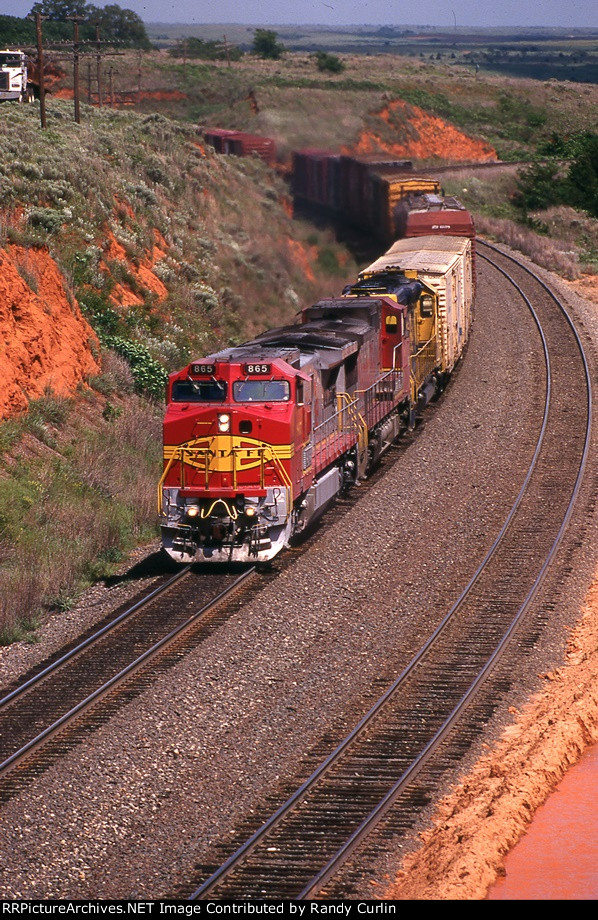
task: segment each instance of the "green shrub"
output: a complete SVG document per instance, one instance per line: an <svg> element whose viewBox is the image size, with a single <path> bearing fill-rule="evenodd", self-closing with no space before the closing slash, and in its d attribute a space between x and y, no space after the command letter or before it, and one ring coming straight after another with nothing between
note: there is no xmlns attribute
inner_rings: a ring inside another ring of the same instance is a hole
<svg viewBox="0 0 598 920"><path fill-rule="evenodd" d="M168 376L164 367L152 357L148 349L140 343L135 343L118 336L107 336L102 339L102 344L110 348L126 359L130 366L137 392L143 392L159 400L163 400Z"/></svg>
<svg viewBox="0 0 598 920"><path fill-rule="evenodd" d="M345 63L337 56L324 51L318 51L315 55L316 62L318 70L322 72L339 73L343 72L345 69Z"/></svg>
<svg viewBox="0 0 598 920"><path fill-rule="evenodd" d="M591 132L586 132L576 136L575 141L569 144L568 150L574 155L565 175L559 162L552 162L534 164L520 174L514 201L525 212L532 210L541 210L559 204L570 204L586 211L594 217L598 217L598 135Z"/></svg>
<svg viewBox="0 0 598 920"><path fill-rule="evenodd" d="M276 60L280 58L284 52L284 46L277 42L277 34L275 31L263 29L257 29L254 34L253 45L253 53L264 59L272 59Z"/></svg>
<svg viewBox="0 0 598 920"><path fill-rule="evenodd" d="M562 203L564 191L559 177L560 167L557 163L537 163L520 172L517 184L517 189L513 199L515 205L525 212L547 208L557 204Z"/></svg>
<svg viewBox="0 0 598 920"><path fill-rule="evenodd" d="M33 208L28 215L28 223L33 227L44 231L49 234L55 233L61 226L64 222L65 218L62 212L51 208Z"/></svg>
<svg viewBox="0 0 598 920"><path fill-rule="evenodd" d="M115 334L122 329L122 320L118 313L105 294L91 288L87 288L78 293L79 304L95 330L100 334Z"/></svg>
<svg viewBox="0 0 598 920"><path fill-rule="evenodd" d="M319 268L328 275L338 275L342 272L336 252L329 248L326 247L319 250L317 260Z"/></svg>
<svg viewBox="0 0 598 920"><path fill-rule="evenodd" d="M231 44L225 45L223 41L205 40L195 37L187 37L178 41L169 51L172 56L182 58L213 60L223 60L238 61L243 56L243 52L238 46Z"/></svg>
<svg viewBox="0 0 598 920"><path fill-rule="evenodd" d="M588 133L584 137L579 139L577 152L569 168L566 184L570 203L586 211L594 217L598 217L598 134Z"/></svg>

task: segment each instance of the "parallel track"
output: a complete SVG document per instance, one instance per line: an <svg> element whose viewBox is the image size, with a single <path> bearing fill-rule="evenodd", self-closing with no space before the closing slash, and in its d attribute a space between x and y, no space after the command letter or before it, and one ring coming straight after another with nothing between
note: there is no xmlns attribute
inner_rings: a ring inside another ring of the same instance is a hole
<svg viewBox="0 0 598 920"><path fill-rule="evenodd" d="M189 898L309 898L325 892L328 896L351 896L340 883L334 886L334 877L383 818L392 816L393 826L410 827L423 795L414 782L425 764L442 774L445 764L458 759L460 750L459 733L451 731L474 701L534 599L560 543L578 495L589 448L592 410L589 370L579 337L562 303L534 273L492 246L496 261L481 255L513 283L534 316L544 347L546 396L542 423L534 456L520 491L493 546L460 597L416 656L355 728L271 817L193 891ZM503 266L511 260L518 266L510 272L522 275L532 292L534 307ZM210 866L197 869L207 874Z"/></svg>
<svg viewBox="0 0 598 920"><path fill-rule="evenodd" d="M240 575L202 573L201 581L188 566L141 600L121 612L109 622L0 699L0 800L8 798L27 780L42 771L80 737L81 731L106 719L111 712L107 699L125 686L130 688L134 679L151 663L155 670L158 659L172 656L191 636L203 631L194 641L199 641L214 628L210 613L256 571L251 567ZM99 715L91 708L101 701L103 705Z"/></svg>

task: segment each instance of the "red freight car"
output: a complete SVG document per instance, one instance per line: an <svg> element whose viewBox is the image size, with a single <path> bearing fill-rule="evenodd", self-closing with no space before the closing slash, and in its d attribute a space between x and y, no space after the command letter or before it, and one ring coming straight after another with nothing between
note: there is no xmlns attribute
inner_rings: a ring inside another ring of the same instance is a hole
<svg viewBox="0 0 598 920"><path fill-rule="evenodd" d="M226 148L226 143L229 138L237 133L233 130L216 128L211 128L209 129L203 129L202 133L205 141L219 153L224 153L228 152Z"/></svg>
<svg viewBox="0 0 598 920"><path fill-rule="evenodd" d="M315 148L307 148L293 153L292 172L292 189L296 200L337 213L340 208L340 155L328 151Z"/></svg>
<svg viewBox="0 0 598 920"><path fill-rule="evenodd" d="M394 213L396 237L415 237L436 234L467 237L472 239L476 236L471 213L454 197L423 193L409 196L397 204Z"/></svg>
<svg viewBox="0 0 598 920"><path fill-rule="evenodd" d="M205 141L212 146L219 153L243 156L257 155L271 166L276 162L276 142L271 138L228 129L214 128L203 128L202 133Z"/></svg>
<svg viewBox="0 0 598 920"><path fill-rule="evenodd" d="M228 152L238 156L249 156L253 154L257 155L269 165L273 165L276 161L276 142L272 138L246 133L238 132L227 140Z"/></svg>

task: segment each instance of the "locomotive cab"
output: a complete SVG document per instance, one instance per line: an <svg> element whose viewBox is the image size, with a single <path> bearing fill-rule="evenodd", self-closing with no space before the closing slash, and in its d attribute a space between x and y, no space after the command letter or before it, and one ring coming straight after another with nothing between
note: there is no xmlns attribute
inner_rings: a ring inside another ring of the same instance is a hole
<svg viewBox="0 0 598 920"><path fill-rule="evenodd" d="M194 362L169 378L164 429L164 468L159 488L159 509L162 519L163 546L174 560L234 561L269 560L290 537L294 487L302 472L296 468L303 438L306 382L301 372L279 357L271 358L261 350L259 358L254 354L217 356L202 362Z"/></svg>

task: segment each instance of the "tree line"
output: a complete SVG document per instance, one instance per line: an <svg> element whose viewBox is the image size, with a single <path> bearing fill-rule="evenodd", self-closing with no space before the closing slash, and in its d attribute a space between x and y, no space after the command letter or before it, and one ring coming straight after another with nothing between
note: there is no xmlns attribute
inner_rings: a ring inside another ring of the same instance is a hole
<svg viewBox="0 0 598 920"><path fill-rule="evenodd" d="M72 40L73 27L68 18L74 16L81 17L79 34L81 41L93 41L96 36L96 26L99 27L100 35L103 42L112 42L123 47L133 47L147 49L152 48L142 19L131 10L122 8L116 4L109 4L102 9L84 0L42 0L33 5L29 15L40 13L43 18L43 35L47 42ZM31 45L35 44L35 24L31 19L0 15L0 46Z"/></svg>

